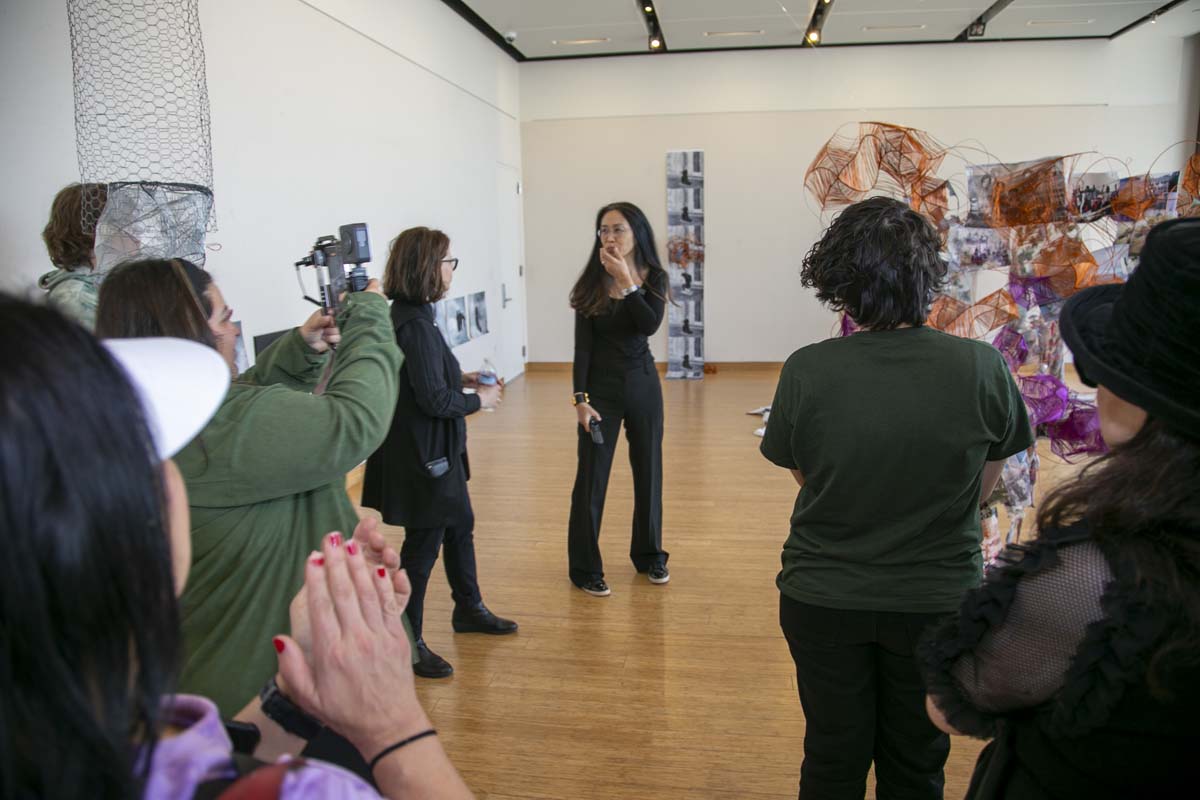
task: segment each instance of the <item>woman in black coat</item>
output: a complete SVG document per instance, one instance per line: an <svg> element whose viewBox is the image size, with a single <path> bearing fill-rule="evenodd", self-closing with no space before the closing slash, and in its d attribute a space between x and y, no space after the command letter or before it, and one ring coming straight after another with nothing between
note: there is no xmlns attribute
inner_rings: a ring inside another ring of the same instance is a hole
<svg viewBox="0 0 1200 800"><path fill-rule="evenodd" d="M382 446L366 461L362 505L380 510L385 523L404 526L406 533L400 556L413 587L407 611L414 635L417 660L413 670L422 677L439 678L453 674L452 666L428 648L423 639L423 602L427 583L441 543L445 543L444 564L456 606L452 618L454 631L505 634L517 631L517 623L495 616L484 606L477 581L473 537L474 518L467 487L470 471L466 447L465 417L482 409L495 409L502 401L502 385L480 385L478 373L465 374L434 323L433 304L447 293L458 260L450 256L450 239L441 231L420 227L404 230L392 245L383 280L384 293L392 300L391 315L397 342L405 357L400 373L399 394L391 428ZM476 394L464 394L463 387L476 389Z"/></svg>
<svg viewBox="0 0 1200 800"><path fill-rule="evenodd" d="M928 715L942 730L993 739L980 757L967 797L974 799L1194 797L1200 777L1196 720L1200 712L1200 219L1177 219L1151 229L1139 265L1127 284L1087 288L1068 299L1059 317L1063 339L1073 352L1080 379L1098 388L1099 424L1110 452L1042 501L1037 539L1005 551L1004 564L991 568L984 586L967 595L958 614L948 619L925 646Z"/></svg>

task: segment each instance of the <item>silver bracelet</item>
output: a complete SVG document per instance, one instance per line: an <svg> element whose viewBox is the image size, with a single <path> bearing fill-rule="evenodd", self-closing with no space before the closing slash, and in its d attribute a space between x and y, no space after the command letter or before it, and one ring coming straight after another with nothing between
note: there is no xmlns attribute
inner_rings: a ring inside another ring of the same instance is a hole
<svg viewBox="0 0 1200 800"><path fill-rule="evenodd" d="M622 298L627 297L636 292L640 289L640 285L635 284L622 290Z"/></svg>

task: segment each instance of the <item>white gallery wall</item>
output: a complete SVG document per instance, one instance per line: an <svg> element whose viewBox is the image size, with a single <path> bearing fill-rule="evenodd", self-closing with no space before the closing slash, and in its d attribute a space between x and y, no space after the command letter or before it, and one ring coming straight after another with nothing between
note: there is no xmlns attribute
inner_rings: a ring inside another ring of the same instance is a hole
<svg viewBox="0 0 1200 800"><path fill-rule="evenodd" d="M516 302L503 311L512 318L502 334L501 283L521 301L522 287L501 273L502 261L519 262L520 204L505 201L505 187L514 194L521 166L517 64L441 2L425 0L199 0L211 109L217 231L209 235L208 265L243 325L248 346L254 335L293 326L313 310L301 300L292 263L305 254L318 234L336 234L339 223L368 222L372 239L371 275L381 276L390 239L407 226L428 225L446 230L461 261L450 296L486 290L492 332L457 349L465 369L475 369L483 357L519 359L524 337L524 303ZM55 191L78 178L73 121L72 71L65 0L4 0L0 5L0 104L0 149L8 190L0 199L0 240L5 242L0 289L23 292L49 267L40 236Z"/></svg>
<svg viewBox="0 0 1200 800"><path fill-rule="evenodd" d="M805 171L821 146L843 125L860 121L884 121L923 129L973 162L1014 161L1093 150L1127 163L1134 174L1146 170L1172 143L1196 137L1200 106L1200 44L1148 24L1114 41L968 44L681 54L522 64L521 115L526 184L525 214L530 362L564 362L572 359L572 318L566 297L587 257L597 208L613 200L630 200L646 210L663 248L666 228L665 154L669 149L705 149L705 357L713 362L782 361L797 347L828 337L836 321L798 281L800 262L824 226L803 182ZM1155 171L1178 169L1191 149L1176 146L1156 161ZM964 160L949 159L941 173L962 185ZM660 361L666 357L665 324L652 347Z"/></svg>

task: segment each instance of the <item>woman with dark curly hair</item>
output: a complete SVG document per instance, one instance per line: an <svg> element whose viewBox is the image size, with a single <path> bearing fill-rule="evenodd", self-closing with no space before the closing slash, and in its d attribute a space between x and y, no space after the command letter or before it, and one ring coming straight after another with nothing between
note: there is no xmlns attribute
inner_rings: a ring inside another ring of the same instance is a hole
<svg viewBox="0 0 1200 800"><path fill-rule="evenodd" d="M1061 330L1082 380L1097 387L1101 432L1111 451L1050 495L1040 509L1038 539L1006 552L1003 567L990 571L985 585L967 595L958 614L941 625L923 648L931 717L942 730L994 739L979 759L969 798L1078 798L1179 797L1194 794L1200 776L1196 719L1200 712L1200 219L1182 219L1160 224L1149 233L1139 266L1126 284L1089 288L1069 298L1061 314Z"/></svg>
<svg viewBox="0 0 1200 800"><path fill-rule="evenodd" d="M801 281L834 311L845 311L862 330L850 336L821 342L796 350L783 367L761 449L767 459L791 471L799 487L778 579L781 625L795 662L806 727L800 798L863 798L868 770L874 761L879 796L941 798L950 739L928 720L914 646L926 626L958 605L962 592L977 585L982 575L978 505L993 490L1004 460L1035 441L1022 399L999 351L986 344L945 334L923 325L934 295L946 275L937 235L930 223L898 201L874 197L845 209L805 257Z"/></svg>

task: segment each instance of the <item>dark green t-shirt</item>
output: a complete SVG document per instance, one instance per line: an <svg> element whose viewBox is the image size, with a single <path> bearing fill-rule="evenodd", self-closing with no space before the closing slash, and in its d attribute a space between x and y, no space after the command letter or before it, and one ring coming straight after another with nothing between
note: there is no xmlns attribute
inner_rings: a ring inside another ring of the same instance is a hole
<svg viewBox="0 0 1200 800"><path fill-rule="evenodd" d="M977 585L981 577L979 506L983 463L1002 460L1035 442L1023 401L999 351L988 345L923 327L863 332L814 344L794 352L783 368L760 451L780 467L799 470L805 482L796 499L777 583L782 593L802 603L840 609L918 612L950 611L958 607L962 592Z"/></svg>

